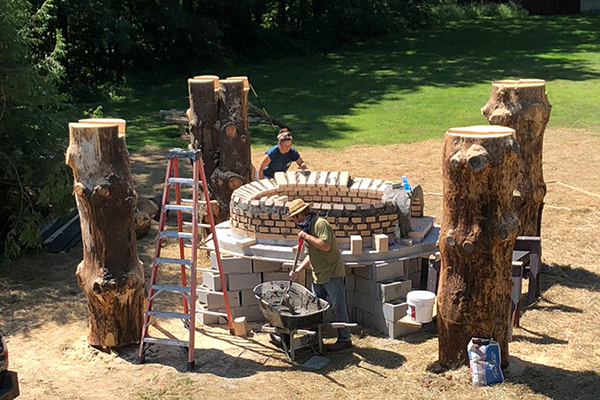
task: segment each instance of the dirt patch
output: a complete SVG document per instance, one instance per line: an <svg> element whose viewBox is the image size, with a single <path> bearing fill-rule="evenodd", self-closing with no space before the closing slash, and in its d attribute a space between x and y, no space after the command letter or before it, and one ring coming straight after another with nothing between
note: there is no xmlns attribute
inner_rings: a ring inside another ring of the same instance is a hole
<svg viewBox="0 0 600 400"><path fill-rule="evenodd" d="M399 340L382 338L372 331L360 328L353 331L354 348L337 354L325 354L332 361L320 371L308 371L288 363L282 353L269 343L267 335L257 334L247 339L230 336L225 329L201 327L197 335L197 369L192 373L184 373L186 357L176 348L152 348L146 365L136 365L137 346L106 353L86 346L87 312L85 299L75 280L75 269L82 256L80 247L59 255L41 254L15 262L0 278L0 329L9 335L12 368L19 372L23 399L202 399L210 397L229 399L371 398L458 399L596 399L600 380L600 355L594 342L600 334L600 270L597 228L600 222L600 181L598 171L600 163L600 136L596 133L572 130L548 130L545 141L544 170L548 189L543 217L543 244L542 299L524 314L510 344L511 361L507 384L485 389L472 389L468 369L464 368L440 374L432 372L437 358L437 338L424 331ZM425 193L425 212L440 219L442 210L441 139L413 144L378 147L360 146L341 151L303 149L301 143L296 143L311 170L348 170L354 176L397 180L405 174L411 183L421 183ZM146 148L132 155L132 169L140 196L151 197L161 192L165 165L164 150ZM137 242L148 278L153 250L154 225L149 236ZM160 326L176 335L184 333L180 323ZM253 158L256 164L265 149L254 149ZM300 361L309 359L310 353L300 355ZM175 247L167 247L165 253L175 251Z"/></svg>

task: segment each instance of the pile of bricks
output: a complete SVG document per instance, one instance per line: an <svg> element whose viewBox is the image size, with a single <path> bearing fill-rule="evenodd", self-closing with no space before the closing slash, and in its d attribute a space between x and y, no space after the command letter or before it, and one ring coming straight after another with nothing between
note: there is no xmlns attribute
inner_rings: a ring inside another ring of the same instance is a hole
<svg viewBox="0 0 600 400"><path fill-rule="evenodd" d="M231 212L230 226L232 230L251 238L262 239L281 239L297 235L298 231L294 223L285 221L288 211L288 202L296 198L301 198L307 202L313 202L312 210L329 221L333 228L339 243L350 243L352 235L369 240L373 234L385 235L389 238L393 237L395 226L398 222L398 206L392 202L382 202L381 198L384 192L393 186L393 182L367 178L351 178L348 172L313 172L307 175L297 172L277 172L274 179L265 179L242 186L233 192L230 208ZM415 205L422 216L422 201Z"/></svg>

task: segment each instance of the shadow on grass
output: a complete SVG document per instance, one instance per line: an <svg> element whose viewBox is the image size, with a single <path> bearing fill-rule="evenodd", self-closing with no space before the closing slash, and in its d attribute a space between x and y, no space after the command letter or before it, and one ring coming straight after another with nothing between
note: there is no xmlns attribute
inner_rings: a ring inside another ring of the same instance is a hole
<svg viewBox="0 0 600 400"><path fill-rule="evenodd" d="M525 328L521 326L518 328L536 337L521 335L516 334L512 336L512 341L524 341L529 342L535 344L540 344L544 345L551 344L566 344L570 343L566 340L555 338L546 334L533 331Z"/></svg>
<svg viewBox="0 0 600 400"><path fill-rule="evenodd" d="M569 265L547 264L542 264L541 277L542 293L549 289L552 285L559 285L571 288L586 289L592 291L600 291L600 275L583 268L574 268ZM554 306L558 308L566 306L558 305Z"/></svg>
<svg viewBox="0 0 600 400"><path fill-rule="evenodd" d="M511 363L507 377L510 382L524 384L528 386L533 392L546 396L551 399L556 400L570 400L574 399L585 400L594 400L598 399L598 388L600 388L600 375L594 371L574 371L528 362L521 360L516 357L511 357ZM517 373L512 374L511 369L519 369ZM572 368L576 368L575 364Z"/></svg>
<svg viewBox="0 0 600 400"><path fill-rule="evenodd" d="M405 95L419 91L427 87L467 87L497 79L525 77L555 80L583 81L600 77L596 67L575 57L576 53L597 52L600 47L600 14L575 16L533 17L521 20L492 20L465 21L434 29L394 36L362 44L356 44L334 54L282 59L220 72L222 77L242 73L248 75L270 113L290 125L299 143L316 147L324 146L348 133L353 134L353 128L343 122L342 117L351 115L361 108L387 100L401 101ZM145 144L170 146L178 134L175 126L164 127L158 115L159 109L188 108L186 75L163 84L151 83L137 89L111 104L107 110L130 121L129 147L135 149ZM406 137L396 132L383 140L394 142L414 141L439 136L441 131L421 132L416 136ZM273 129L261 127L254 131L253 143L265 147L274 142ZM417 107L422 110L443 108L445 104L428 104ZM252 95L249 101L258 103Z"/></svg>

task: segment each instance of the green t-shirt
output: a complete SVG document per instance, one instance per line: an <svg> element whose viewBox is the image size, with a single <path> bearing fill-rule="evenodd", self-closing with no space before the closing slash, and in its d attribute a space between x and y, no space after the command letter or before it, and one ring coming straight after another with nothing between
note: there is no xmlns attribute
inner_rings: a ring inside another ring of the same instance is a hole
<svg viewBox="0 0 600 400"><path fill-rule="evenodd" d="M325 242L330 243L330 249L326 252L319 250L305 241L305 246L308 252L312 268L312 274L314 283L321 284L326 284L332 277L341 277L345 276L345 268L337 244L334 232L330 224L323 218L317 217L312 222L309 231L312 235Z"/></svg>

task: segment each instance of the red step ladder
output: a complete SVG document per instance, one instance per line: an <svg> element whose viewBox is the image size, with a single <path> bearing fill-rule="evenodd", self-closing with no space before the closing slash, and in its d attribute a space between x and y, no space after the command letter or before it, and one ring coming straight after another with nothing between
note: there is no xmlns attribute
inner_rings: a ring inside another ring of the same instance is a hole
<svg viewBox="0 0 600 400"><path fill-rule="evenodd" d="M161 210L149 290L141 336L139 352L139 363L145 362L145 351L152 345L156 344L177 346L187 351L188 358L187 369L191 370L195 365L194 356L196 313L202 313L226 318L231 332L233 331L233 321L222 267L221 258L214 220L210 206L210 197L205 175L203 162L200 150L171 149L169 154L161 206ZM226 313L215 312L196 308L197 291L206 291L197 288L197 250L211 250L215 252L225 304ZM189 334L187 340L149 336L149 328L158 318L181 319ZM173 293L180 294L182 298L183 312L163 311L154 309L154 300L163 293ZM180 267L181 285L158 284L159 268L174 268ZM163 240L173 238L179 241L179 258L161 258ZM191 179L179 177L179 159L190 159L193 171ZM212 236L213 247L209 247L198 241L199 227L208 229ZM177 230L170 230L165 227L167 211L177 212ZM191 200L181 199L182 185L191 185L193 195ZM209 223L205 224L198 221L199 204L204 205ZM175 204L169 204L170 189L173 185L175 190ZM184 221L184 213L191 213L191 221ZM190 256L186 258L186 248L190 248ZM201 186L204 200L199 200ZM190 226L192 232L184 231L184 227Z"/></svg>

